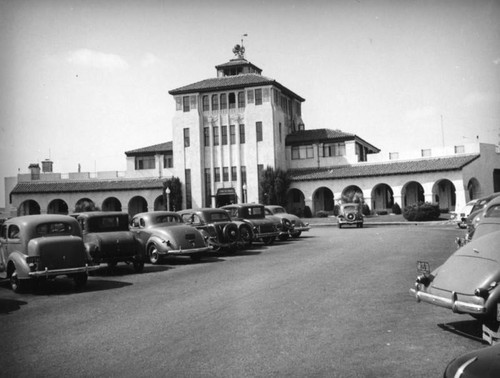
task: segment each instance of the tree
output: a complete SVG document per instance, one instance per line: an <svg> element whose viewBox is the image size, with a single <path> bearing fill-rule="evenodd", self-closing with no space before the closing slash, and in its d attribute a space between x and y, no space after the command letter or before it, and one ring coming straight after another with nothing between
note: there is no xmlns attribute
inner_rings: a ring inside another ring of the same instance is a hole
<svg viewBox="0 0 500 378"><path fill-rule="evenodd" d="M172 176L171 178L166 180L163 184L163 192L165 207L167 206L167 203L169 203L170 207L169 211L177 211L182 209L182 185L179 178ZM165 191L168 186L169 190L170 188L169 201L167 201L167 195Z"/></svg>
<svg viewBox="0 0 500 378"><path fill-rule="evenodd" d="M291 183L291 179L287 171L279 169L274 170L272 167L268 166L261 174L259 185L259 194L260 202L265 205L275 205L286 206L287 200L287 193Z"/></svg>

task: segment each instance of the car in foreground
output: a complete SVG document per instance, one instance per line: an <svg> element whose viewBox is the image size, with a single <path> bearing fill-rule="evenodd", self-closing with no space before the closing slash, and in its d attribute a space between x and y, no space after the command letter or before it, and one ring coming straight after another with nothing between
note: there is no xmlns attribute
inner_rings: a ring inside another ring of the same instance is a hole
<svg viewBox="0 0 500 378"><path fill-rule="evenodd" d="M202 233L214 252L221 250L232 252L236 251L240 245L244 245L244 241L240 239L239 225L231 220L228 213L224 210L215 208L202 208L198 209L191 209L183 210L178 212L185 223L194 227Z"/></svg>
<svg viewBox="0 0 500 378"><path fill-rule="evenodd" d="M468 314L484 322L490 323L492 327L498 327L500 295L500 244L500 231L495 231L474 239L456 251L440 266L431 272L429 263L424 261L417 262L417 270L419 274L416 279L414 287L410 289L411 295L415 297L418 302L422 302L446 308L456 313L463 314Z"/></svg>
<svg viewBox="0 0 500 378"><path fill-rule="evenodd" d="M121 212L97 212L84 212L75 215L77 220L81 227L85 246L92 259L95 264L105 263L111 268L117 265L118 262L124 262L128 264L132 264L136 272L142 272L144 267L144 258L138 242L135 237L134 233L129 230L129 218L127 213Z"/></svg>
<svg viewBox="0 0 500 378"><path fill-rule="evenodd" d="M283 223L283 228L286 229L290 237L296 238L300 237L301 233L310 230L310 227L308 223L304 223L300 218L293 214L287 213L285 209L281 206L275 205L267 205L265 207L266 215L272 215L281 219Z"/></svg>
<svg viewBox="0 0 500 378"><path fill-rule="evenodd" d="M135 233L136 238L140 245L142 253L147 257L152 264L159 264L163 258L169 256L188 256L195 261L199 260L210 252L211 248L206 242L202 234L196 229L189 225L184 224L181 217L178 213L169 211L155 211L136 214L132 219L130 223L130 230Z"/></svg>
<svg viewBox="0 0 500 378"><path fill-rule="evenodd" d="M342 203L339 208L339 212L337 216L338 224L338 228L342 228L343 225L355 225L359 228L362 228L364 223L364 218L362 213L361 204L357 203Z"/></svg>
<svg viewBox="0 0 500 378"><path fill-rule="evenodd" d="M246 223L251 230L252 234L252 240L248 243L250 244L254 241L261 240L264 244L269 245L274 242L279 233L273 221L266 219L264 206L260 204L233 204L224 206L221 208L227 211L233 221L238 221Z"/></svg>
<svg viewBox="0 0 500 378"><path fill-rule="evenodd" d="M477 199L469 201L464 207L463 207L457 211L450 212L450 221L456 223L459 228L467 228L467 218L470 214L474 206L477 201Z"/></svg>
<svg viewBox="0 0 500 378"><path fill-rule="evenodd" d="M9 279L11 288L15 292L20 292L27 288L28 283L36 283L36 279L52 279L64 275L73 279L77 289L83 287L87 282L89 271L96 270L99 266L93 266L90 257L86 252L82 237L82 230L75 219L66 215L53 215L30 215L12 218L4 222L0 231L0 277Z"/></svg>
<svg viewBox="0 0 500 378"><path fill-rule="evenodd" d="M444 378L495 378L500 377L500 344L496 344L466 353L452 360L445 369Z"/></svg>

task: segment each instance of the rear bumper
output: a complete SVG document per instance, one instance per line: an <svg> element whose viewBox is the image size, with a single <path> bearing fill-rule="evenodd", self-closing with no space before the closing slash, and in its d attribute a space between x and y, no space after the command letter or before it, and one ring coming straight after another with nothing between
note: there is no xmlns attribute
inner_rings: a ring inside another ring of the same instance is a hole
<svg viewBox="0 0 500 378"><path fill-rule="evenodd" d="M272 237L278 237L280 233L278 232L271 232L267 233L254 233L254 239L258 239Z"/></svg>
<svg viewBox="0 0 500 378"><path fill-rule="evenodd" d="M294 226L292 230L290 230L290 232L295 233L301 231L299 232L308 231L310 230L310 227L308 226Z"/></svg>
<svg viewBox="0 0 500 378"><path fill-rule="evenodd" d="M58 269L48 270L47 268L42 271L31 271L28 273L30 278L47 277L62 275L68 275L82 273L88 273L89 271L93 271L99 269L99 265L91 265L93 266L85 265L87 266L74 268Z"/></svg>
<svg viewBox="0 0 500 378"><path fill-rule="evenodd" d="M410 294L411 294L416 298L417 302L423 302L431 304L450 309L456 313L464 313L482 315L480 314L484 314L488 311L485 306L480 304L475 304L458 300L455 292L450 293L450 297L445 297L439 296L425 292L420 290L416 287L409 290Z"/></svg>
<svg viewBox="0 0 500 378"><path fill-rule="evenodd" d="M158 250L159 254L164 256L169 255L187 255L200 253L209 252L211 249L211 247L203 247L199 248L184 249L172 250Z"/></svg>

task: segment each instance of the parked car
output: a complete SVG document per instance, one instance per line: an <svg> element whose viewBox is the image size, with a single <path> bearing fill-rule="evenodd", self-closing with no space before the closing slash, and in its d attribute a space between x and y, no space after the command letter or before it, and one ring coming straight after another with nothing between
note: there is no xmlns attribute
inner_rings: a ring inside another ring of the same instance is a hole
<svg viewBox="0 0 500 378"><path fill-rule="evenodd" d="M252 236L252 241L256 241L261 240L264 244L268 245L272 244L279 233L274 223L265 217L265 213L264 206L259 204L233 204L221 207L228 212L233 221L240 221L246 223L251 228Z"/></svg>
<svg viewBox="0 0 500 378"><path fill-rule="evenodd" d="M361 204L357 203L345 203L340 205L339 212L337 216L338 222L338 227L341 229L343 225L356 225L356 227L361 228L363 227L364 217L363 217Z"/></svg>
<svg viewBox="0 0 500 378"><path fill-rule="evenodd" d="M213 208L201 208L199 209L193 209L183 210L178 212L185 223L194 227L200 231L214 251L218 251L222 249L233 252L237 249L239 245L243 245L244 241L240 240L239 225L231 220L228 213L225 210Z"/></svg>
<svg viewBox="0 0 500 378"><path fill-rule="evenodd" d="M282 241L288 240L289 236L289 231L291 227L291 223L289 220L285 219L275 216L266 209L264 207L265 214L265 218L273 222L278 232L278 239Z"/></svg>
<svg viewBox="0 0 500 378"><path fill-rule="evenodd" d="M410 291L417 301L443 307L451 310L456 313L469 314L476 318L490 322L497 322L498 305L500 301L500 248L500 231L496 231L474 239L456 251L440 266L431 272L428 262L422 261L417 262L417 269L419 273L414 286Z"/></svg>
<svg viewBox="0 0 500 378"><path fill-rule="evenodd" d="M142 272L144 267L144 258L140 246L135 237L134 233L129 230L129 218L127 213L121 212L97 212L85 212L75 215L78 222L82 228L83 238L86 249L96 264L107 263L109 267L114 267L119 262L132 263L136 272Z"/></svg>
<svg viewBox="0 0 500 378"><path fill-rule="evenodd" d="M445 369L444 378L496 378L500 376L500 344L490 346L486 347L466 353L452 360Z"/></svg>
<svg viewBox="0 0 500 378"><path fill-rule="evenodd" d="M196 261L207 255L211 248L206 242L202 234L196 229L189 225L184 224L180 215L175 212L165 211L154 211L136 214L132 219L130 223L130 229L135 235L141 247L141 251L149 260L153 264L158 264L165 256L187 256Z"/></svg>
<svg viewBox="0 0 500 378"><path fill-rule="evenodd" d="M290 222L290 226L286 227L290 236L296 238L300 237L301 233L305 231L309 231L310 227L308 223L304 223L299 217L293 214L287 213L285 209L282 206L272 205L265 206L266 215L273 215L286 221Z"/></svg>
<svg viewBox="0 0 500 378"><path fill-rule="evenodd" d="M466 220L467 229L469 233L473 233L475 224L480 220L476 218L482 211L487 204L494 199L500 196L500 192L497 192L482 198L478 199L471 210L469 215Z"/></svg>
<svg viewBox="0 0 500 378"><path fill-rule="evenodd" d="M474 205L477 201L477 199L469 201L464 207L463 207L457 211L451 212L450 215L450 221L456 223L459 228L466 228L467 226L467 218L470 214Z"/></svg>
<svg viewBox="0 0 500 378"><path fill-rule="evenodd" d="M500 231L500 197L497 197L486 204L484 208L475 217L475 219L472 224L464 238L457 238L456 242L459 247L465 244L474 238L480 237L488 233L496 231Z"/></svg>
<svg viewBox="0 0 500 378"><path fill-rule="evenodd" d="M66 215L29 215L9 219L1 226L0 235L0 278L9 278L11 287L14 292L24 291L28 283L37 281L33 279L52 279L58 276L65 275L73 279L77 288L83 287L87 282L89 271L99 268L92 265L90 256L86 252L82 237L82 230L75 219Z"/></svg>

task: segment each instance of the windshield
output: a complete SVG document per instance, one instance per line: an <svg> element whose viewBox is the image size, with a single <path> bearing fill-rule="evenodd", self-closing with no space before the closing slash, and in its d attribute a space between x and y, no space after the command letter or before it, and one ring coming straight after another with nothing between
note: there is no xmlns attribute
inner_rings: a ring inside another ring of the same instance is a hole
<svg viewBox="0 0 500 378"><path fill-rule="evenodd" d="M262 206L257 206L253 207L249 207L242 210L244 210L245 217L249 219L258 219L263 218L265 217L264 212L264 207Z"/></svg>
<svg viewBox="0 0 500 378"><path fill-rule="evenodd" d="M285 208L279 207L277 207L273 209L274 214L282 214L287 212L283 209Z"/></svg>
<svg viewBox="0 0 500 378"><path fill-rule="evenodd" d="M53 223L47 223L41 224L36 227L36 234L39 236L45 236L66 235L71 235L73 231L73 227L69 224L64 222L55 222Z"/></svg>
<svg viewBox="0 0 500 378"><path fill-rule="evenodd" d="M354 205L349 205L351 206L345 206L343 207L344 211L357 211L358 207Z"/></svg>
<svg viewBox="0 0 500 378"><path fill-rule="evenodd" d="M181 219L180 215L174 214L171 214L167 215L162 215L152 218L152 224L167 223L182 223L182 219Z"/></svg>
<svg viewBox="0 0 500 378"><path fill-rule="evenodd" d="M128 216L122 216L116 215L114 216L92 217L88 219L88 232L103 232L124 231L128 231Z"/></svg>

